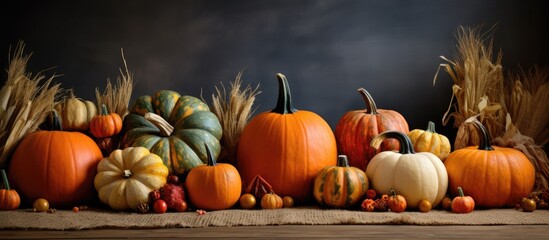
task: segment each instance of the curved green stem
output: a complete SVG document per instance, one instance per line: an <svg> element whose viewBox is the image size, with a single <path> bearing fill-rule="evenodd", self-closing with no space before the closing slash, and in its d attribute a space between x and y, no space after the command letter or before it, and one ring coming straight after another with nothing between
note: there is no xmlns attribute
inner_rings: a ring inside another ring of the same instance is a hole
<svg viewBox="0 0 549 240"><path fill-rule="evenodd" d="M349 167L348 159L346 155L339 155L338 158L337 166L340 167Z"/></svg>
<svg viewBox="0 0 549 240"><path fill-rule="evenodd" d="M279 91L277 103L276 107L270 112L272 112L282 114L291 114L297 111L292 105L291 96L289 85L287 79L283 74L279 73L276 75L278 80L279 86Z"/></svg>
<svg viewBox="0 0 549 240"><path fill-rule="evenodd" d="M458 193L460 197L464 197L464 193L461 187L457 187Z"/></svg>
<svg viewBox="0 0 549 240"><path fill-rule="evenodd" d="M399 153L402 154L414 154L415 152L413 148L413 145L409 137L403 133L398 131L385 131L372 139L371 146L377 149L383 140L384 140L388 138L394 138L398 140L400 144L400 148Z"/></svg>
<svg viewBox="0 0 549 240"><path fill-rule="evenodd" d="M479 131L480 139L481 137L479 145L478 150L488 150L486 151L494 150L494 149L491 145L491 137L488 131L483 124L479 121L475 119L476 120L474 120L470 122L465 122L469 124L474 124Z"/></svg>
<svg viewBox="0 0 549 240"><path fill-rule="evenodd" d="M207 163L208 166L215 166L217 164L215 158L214 160L213 155L210 149L206 143L204 143L205 149L206 149L207 157L208 162Z"/></svg>
<svg viewBox="0 0 549 240"><path fill-rule="evenodd" d="M395 192L392 188L390 191L390 195L394 197L398 196L397 195L396 190Z"/></svg>
<svg viewBox="0 0 549 240"><path fill-rule="evenodd" d="M357 91L360 93L364 100L366 104L367 110L366 108L367 113L374 114L378 114L377 109L377 107L373 98L369 93L368 91L367 91L363 88L359 88Z"/></svg>
<svg viewBox="0 0 549 240"><path fill-rule="evenodd" d="M4 169L1 169L0 172L1 170L2 179L5 186L5 189L9 191L10 189L10 185L8 180L7 177L6 173Z"/></svg>

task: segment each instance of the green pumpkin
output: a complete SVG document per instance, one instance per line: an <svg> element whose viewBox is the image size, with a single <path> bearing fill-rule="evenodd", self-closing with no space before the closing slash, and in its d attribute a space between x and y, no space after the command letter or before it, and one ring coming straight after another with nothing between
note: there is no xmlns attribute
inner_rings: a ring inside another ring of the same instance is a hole
<svg viewBox="0 0 549 240"><path fill-rule="evenodd" d="M169 170L171 174L184 175L194 167L207 162L207 154L204 143L208 146L216 159L221 151L220 140L222 136L222 128L218 119L209 109L206 103L197 98L190 96L181 96L178 92L167 90L159 90L152 96L147 95L137 98L130 110L130 114L125 117L122 142L122 148L141 146L147 148L152 153L159 155Z"/></svg>

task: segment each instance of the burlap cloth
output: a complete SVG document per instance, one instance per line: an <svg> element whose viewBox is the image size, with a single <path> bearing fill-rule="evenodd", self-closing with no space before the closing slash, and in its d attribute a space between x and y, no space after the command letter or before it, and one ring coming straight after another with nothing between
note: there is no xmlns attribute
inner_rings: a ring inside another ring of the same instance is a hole
<svg viewBox="0 0 549 240"><path fill-rule="evenodd" d="M342 210L322 209L312 208L296 208L272 210L228 210L208 212L204 215L198 215L194 212L155 214L144 214L117 212L102 210L95 210L81 211L76 213L69 210L59 210L54 213L36 213L25 210L9 211L0 211L0 229L74 230L108 228L154 228L177 227L211 227L281 225L325 225L348 224L403 224L426 225L499 225L522 224L549 224L549 210L537 210L530 213L509 209L476 210L468 214L459 214L438 210L433 210L427 213L409 211L401 213L383 212L365 212L353 210Z"/></svg>

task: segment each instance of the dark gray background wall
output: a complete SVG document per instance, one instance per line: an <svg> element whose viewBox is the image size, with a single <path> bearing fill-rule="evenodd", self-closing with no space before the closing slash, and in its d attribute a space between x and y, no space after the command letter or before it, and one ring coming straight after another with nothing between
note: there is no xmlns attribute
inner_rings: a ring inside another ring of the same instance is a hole
<svg viewBox="0 0 549 240"><path fill-rule="evenodd" d="M441 119L450 101L452 80L443 72L436 86L431 85L440 60L440 54L453 59L455 51L455 34L459 26L474 26L483 25L486 30L497 24L493 33L495 49L502 48L504 68L511 71L519 66L527 68L534 64L547 65L549 57L548 1L444 0L440 1L296 0L215 1L211 0L166 1L122 0L75 1L9 1L0 9L2 31L0 42L0 66L5 69L7 65L9 47L19 40L25 40L27 51L34 53L29 66L34 72L55 66L48 74L64 74L56 80L62 83L62 88L73 88L79 97L93 100L95 87L103 89L107 78L115 79L122 64L120 48L124 49L126 59L136 81L133 98L162 89L170 89L194 96L203 95L209 102L214 86L233 80L239 70L245 68L244 81L254 86L260 84L261 93L257 98L256 113L272 109L276 101L277 87L275 73L284 73L289 79L296 108L318 112L334 129L338 120L346 111L365 108L356 88L364 87L372 93L379 108L398 110L407 118L411 128L424 128L429 120L435 121L440 132L447 134L452 140L455 129L451 126L441 127Z"/></svg>

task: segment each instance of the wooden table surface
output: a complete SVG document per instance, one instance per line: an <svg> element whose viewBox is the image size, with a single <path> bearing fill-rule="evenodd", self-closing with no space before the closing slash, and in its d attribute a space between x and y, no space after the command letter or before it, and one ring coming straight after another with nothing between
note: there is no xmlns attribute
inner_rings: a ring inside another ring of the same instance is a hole
<svg viewBox="0 0 549 240"><path fill-rule="evenodd" d="M276 226L236 227L181 228L141 229L106 229L71 231L36 231L30 230L26 231L0 230L0 239L145 239L164 238L168 239L179 238L281 238L285 239L292 238L336 238L341 239L350 238L399 239L549 239L549 225L505 225L483 226L461 226L457 225L437 226L391 225L319 225L315 226L307 225L281 225Z"/></svg>

